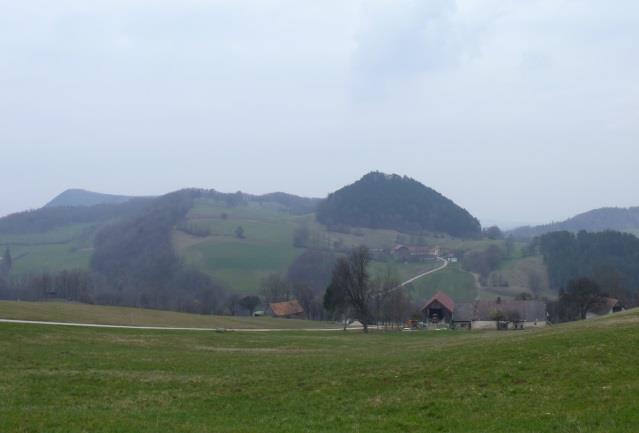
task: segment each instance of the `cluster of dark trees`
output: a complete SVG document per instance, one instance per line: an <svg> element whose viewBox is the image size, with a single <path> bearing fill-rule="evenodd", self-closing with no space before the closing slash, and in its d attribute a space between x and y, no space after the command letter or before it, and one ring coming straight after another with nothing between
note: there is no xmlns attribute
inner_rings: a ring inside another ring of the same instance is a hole
<svg viewBox="0 0 639 433"><path fill-rule="evenodd" d="M569 281L564 288L560 289L558 300L547 303L548 313L552 322L563 322L587 319L587 313L603 306L610 296L595 280L587 277L581 277Z"/></svg>
<svg viewBox="0 0 639 433"><path fill-rule="evenodd" d="M628 305L635 305L637 301L639 282L639 239L631 234L612 231L598 232L587 232L583 231L575 233L565 231L546 234L535 239L531 247L542 255L548 270L551 285L560 289L564 289L568 287L569 282L585 276L594 281L603 291L611 296L622 300Z"/></svg>
<svg viewBox="0 0 639 433"><path fill-rule="evenodd" d="M328 311L336 318L345 318L353 317L363 324L364 332L368 332L369 323L391 323L400 324L409 317L414 309L410 300L404 291L399 285L399 281L391 271L373 281L368 270L371 258L369 250L363 245L352 250L348 256L342 256L338 258L334 266L329 284L324 295L323 306Z"/></svg>
<svg viewBox="0 0 639 433"><path fill-rule="evenodd" d="M331 315L323 308L323 294L329 282L336 257L331 251L309 249L296 258L290 265L286 275L276 274L271 274L264 279L261 284L261 292L263 304L267 305L272 302L277 302L297 299L305 310L305 315L308 319L321 320L327 319Z"/></svg>
<svg viewBox="0 0 639 433"><path fill-rule="evenodd" d="M481 235L480 223L470 213L439 193L410 178L376 172L365 175L362 179L331 194L317 206L317 220L330 227L347 226L394 229L399 231L410 232L426 231L444 233L460 237L477 237Z"/></svg>
<svg viewBox="0 0 639 433"><path fill-rule="evenodd" d="M462 265L465 270L478 274L481 285L487 285L489 275L499 267L499 265L506 256L506 253L503 249L496 245L492 245L482 251L471 251L464 254L462 260ZM500 285L508 285L507 284L497 284Z"/></svg>

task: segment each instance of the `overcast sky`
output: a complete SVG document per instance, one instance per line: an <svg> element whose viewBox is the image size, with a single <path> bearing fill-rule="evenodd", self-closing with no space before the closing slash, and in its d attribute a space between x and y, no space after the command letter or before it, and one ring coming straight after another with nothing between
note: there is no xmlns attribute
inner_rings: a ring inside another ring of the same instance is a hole
<svg viewBox="0 0 639 433"><path fill-rule="evenodd" d="M539 222L562 219L595 207L639 205L639 32L639 3L635 0L481 0L324 0L320 1L284 0L0 0L0 214L38 207L63 190L72 187L122 194L158 194L190 186L256 193L279 191L321 197L372 170L409 175L451 198L483 220Z"/></svg>

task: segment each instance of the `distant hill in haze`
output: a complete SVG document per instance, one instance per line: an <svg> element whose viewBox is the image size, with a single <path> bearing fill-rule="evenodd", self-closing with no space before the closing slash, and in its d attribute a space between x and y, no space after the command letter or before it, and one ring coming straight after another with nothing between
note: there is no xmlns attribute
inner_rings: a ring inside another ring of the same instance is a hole
<svg viewBox="0 0 639 433"><path fill-rule="evenodd" d="M479 221L468 212L443 195L411 178L377 172L371 172L358 181L331 194L319 204L317 211L317 221L330 226L342 226L363 227L378 229L392 229L402 231L424 231L442 233L460 237L472 237L480 235L481 229Z"/></svg>
<svg viewBox="0 0 639 433"><path fill-rule="evenodd" d="M129 196L108 194L94 192L81 189L68 189L57 196L45 205L44 207L55 207L78 206L92 206L102 204L119 204L127 202L133 197Z"/></svg>
<svg viewBox="0 0 639 433"><path fill-rule="evenodd" d="M530 238L556 231L569 231L574 232L583 230L596 232L597 231L612 230L635 233L639 233L639 207L621 208L610 208L602 208L583 213L561 222L535 226L527 226L518 228L509 232L514 236L518 238Z"/></svg>

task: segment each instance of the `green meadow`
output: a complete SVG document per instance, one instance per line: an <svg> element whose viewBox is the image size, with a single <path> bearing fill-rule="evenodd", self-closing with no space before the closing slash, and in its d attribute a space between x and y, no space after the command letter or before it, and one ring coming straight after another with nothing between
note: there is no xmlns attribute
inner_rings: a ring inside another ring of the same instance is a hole
<svg viewBox="0 0 639 433"><path fill-rule="evenodd" d="M639 421L639 380L636 367L639 356L639 312L632 311L601 319L528 331L494 332L431 331L415 332L307 332L227 333L122 329L99 329L0 323L0 432L72 433L77 432L361 432L437 432L494 433L541 432L582 433L636 432Z"/></svg>

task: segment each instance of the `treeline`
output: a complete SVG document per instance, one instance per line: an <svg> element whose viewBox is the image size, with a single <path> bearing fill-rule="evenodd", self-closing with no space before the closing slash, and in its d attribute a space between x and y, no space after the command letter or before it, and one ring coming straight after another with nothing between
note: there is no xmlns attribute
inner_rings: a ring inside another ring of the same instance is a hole
<svg viewBox="0 0 639 433"><path fill-rule="evenodd" d="M365 175L362 179L331 194L317 208L317 220L330 228L334 227L339 228L343 226L393 229L405 232L414 232L425 231L448 234L460 237L477 237L481 235L481 228L478 220L467 211L439 193L410 178L376 172Z"/></svg>
<svg viewBox="0 0 639 433"><path fill-rule="evenodd" d="M632 305L636 304L639 286L639 239L631 234L612 231L598 232L593 233L582 231L577 234L565 231L544 234L533 241L532 248L542 255L547 266L551 285L556 288L563 289L567 287L569 282L583 277L587 277L595 281L602 291L612 296L623 300Z"/></svg>
<svg viewBox="0 0 639 433"><path fill-rule="evenodd" d="M23 275L16 278L8 279L0 277L0 299L35 301L47 299L62 299L86 303L95 303L95 298L94 287L89 272L78 270L72 270L56 273L51 273L45 272L33 275Z"/></svg>

